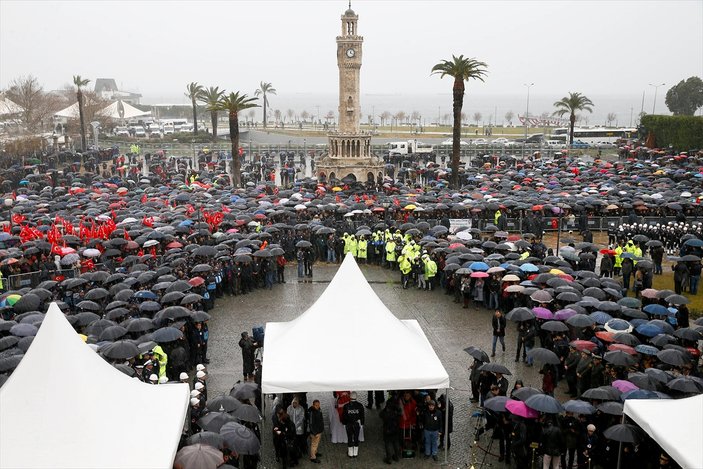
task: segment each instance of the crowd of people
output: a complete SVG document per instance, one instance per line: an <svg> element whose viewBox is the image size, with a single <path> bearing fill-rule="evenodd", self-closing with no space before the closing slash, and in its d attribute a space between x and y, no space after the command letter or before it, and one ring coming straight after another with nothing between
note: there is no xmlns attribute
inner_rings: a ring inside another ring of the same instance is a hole
<svg viewBox="0 0 703 469"><path fill-rule="evenodd" d="M261 339L241 337L246 369L230 395L207 400L208 320L222 296L239 295L285 283L288 264L296 262L298 282L310 281L315 262L338 263L349 252L362 264L378 265L399 273L401 287L440 291L466 308L482 308L491 313L494 338L491 355L509 350L504 341L508 321L516 322L516 360L543 365L541 396L551 397L561 382L581 407L579 412L547 412L506 402L502 410L491 398L508 396L505 370L497 370L482 350L471 369L473 396L483 408L476 420L501 441L500 457L521 464L532 455L531 442L538 441L544 462L565 457L610 467L615 454L606 431L618 414L619 385L649 397L680 397L703 390L698 365L701 324L690 322L685 293L697 295L702 241L701 224L689 220L701 214L699 155L650 153L648 165L634 159L613 162L565 157L554 160L535 159L462 170L462 189L447 190L444 171L434 171L412 187L389 178L373 188L351 182L322 183L289 175L289 188L276 187L268 177L276 164L261 158L241 189L231 188L226 162L202 153L195 161L159 153L147 156L106 150L85 161L60 167L69 157L54 158L51 170L21 165L8 166L0 174L4 202L0 240L0 384L5 381L30 346L50 302L55 301L84 340L121 371L149 383L192 382L191 411L183 442L215 444L234 465L256 467L258 445L243 447L227 433L240 423L259 441L261 363L254 356ZM382 404L387 463L397 459L409 443L425 456L434 457L446 435L439 429L447 419L443 396L402 390L375 397ZM316 446L306 444L308 435L320 435L319 402L308 405L305 396L281 396L272 420L277 456L289 466L304 457L319 462ZM609 246L594 245L589 219L622 210L623 222L609 231ZM565 238L556 253L541 240L555 218L579 229L584 241ZM653 280L672 262L674 290L653 290ZM354 444L364 413L349 413L343 419ZM652 461L640 445L625 446L631 461ZM524 220L524 233L509 234L507 218ZM651 212L665 217L650 224L639 217ZM403 428L402 420L411 418L416 422ZM347 455L358 456L358 442Z"/></svg>

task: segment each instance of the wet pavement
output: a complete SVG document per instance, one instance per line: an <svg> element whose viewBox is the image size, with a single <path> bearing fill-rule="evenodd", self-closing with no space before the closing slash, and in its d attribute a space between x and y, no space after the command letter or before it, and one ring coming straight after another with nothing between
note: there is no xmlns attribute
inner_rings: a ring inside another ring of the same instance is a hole
<svg viewBox="0 0 703 469"><path fill-rule="evenodd" d="M417 319L448 373L452 388L449 395L454 404L454 431L451 436L452 446L448 453L448 467L459 468L508 467L497 459L498 441L494 441L490 452L497 454L485 456L481 449L471 447L476 419L470 416L478 409L469 402L470 388L467 370L472 360L462 349L472 344L490 353L492 335L490 311L483 308L472 307L465 309L442 291L402 290L399 281L400 274L377 266L362 266L362 271L376 293L391 311L400 319ZM319 297L335 274L337 265L315 264L313 282L299 284L295 277L295 266L289 265L286 269L287 284L275 284L272 290L260 289L246 295L218 299L209 324L210 338L208 354L210 358L208 394L211 398L228 391L242 376L242 359L238 342L242 331L251 331L252 327L274 321L289 321L301 314ZM301 466L329 468L386 468L378 410L368 411L365 429L366 441L361 444L358 459L349 459L346 455L346 445L330 443L328 412L332 406L332 397L327 393L308 393L308 400L321 399L327 429L320 447L322 464L316 465L305 460L301 461ZM530 368L514 361L516 339L515 325L509 322L506 337L507 353L498 351L494 361L508 367L514 375L509 377L511 390L516 378L522 379L526 386L541 387L541 378L536 367ZM259 467L270 468L281 467L275 462L270 433L270 418L271 400L267 399L268 410L264 419L262 461ZM419 455L413 459L403 459L392 466L416 468L439 466L444 460L443 452L438 463ZM339 355L341 365L345 358L345 352L321 349L320 353L334 353ZM485 448L490 444L489 433L482 435L479 445ZM359 400L366 404L366 392L359 392Z"/></svg>

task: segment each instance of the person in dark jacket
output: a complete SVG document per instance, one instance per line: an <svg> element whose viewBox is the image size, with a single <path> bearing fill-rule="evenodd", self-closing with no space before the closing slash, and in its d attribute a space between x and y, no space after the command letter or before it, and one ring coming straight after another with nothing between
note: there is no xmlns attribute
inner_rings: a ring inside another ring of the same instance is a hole
<svg viewBox="0 0 703 469"><path fill-rule="evenodd" d="M313 401L312 405L308 410L309 438L310 436L310 450L309 455L310 461L317 464L320 463L319 456L317 451L324 428L324 422L323 415L320 408L320 401L316 399Z"/></svg>
<svg viewBox="0 0 703 469"><path fill-rule="evenodd" d="M344 405L341 422L345 425L346 429L348 444L348 457L353 458L358 456L359 438L360 429L364 424L364 406L356 400L357 396L356 392L351 392L350 397L351 401Z"/></svg>
<svg viewBox="0 0 703 469"><path fill-rule="evenodd" d="M451 448L451 444L450 435L453 431L453 420L454 406L452 401L450 399L448 413L447 410L446 397L443 393L437 400L437 407L442 413L443 417L443 421L446 422L446 427L447 431L445 435L444 427L441 431L439 445L438 449L443 449L445 442L445 436L447 443L447 449Z"/></svg>
<svg viewBox="0 0 703 469"><path fill-rule="evenodd" d="M550 468L557 469L560 467L561 457L564 447L564 442L560 428L553 423L551 417L547 417L542 431L541 440L541 446L543 453L543 467L546 469Z"/></svg>
<svg viewBox="0 0 703 469"><path fill-rule="evenodd" d="M470 377L471 387L472 393L471 402L479 402L479 396L483 394L480 388L480 378L482 372L478 369L485 363L475 358L470 368Z"/></svg>
<svg viewBox="0 0 703 469"><path fill-rule="evenodd" d="M254 372L255 349L256 349L258 345L248 334L246 331L242 332L240 342L239 340L239 345L242 351L243 369L243 374L245 378Z"/></svg>
<svg viewBox="0 0 703 469"><path fill-rule="evenodd" d="M674 266L671 267L674 272L674 289L676 294L681 294L683 290L684 283L688 277L689 273L689 270L685 262L680 261Z"/></svg>
<svg viewBox="0 0 703 469"><path fill-rule="evenodd" d="M507 351L506 350L504 337L505 337L506 320L501 311L500 310L496 310L492 319L493 338L492 343L492 352L491 356L495 357L496 346L498 340L501 343L503 352Z"/></svg>
<svg viewBox="0 0 703 469"><path fill-rule="evenodd" d="M386 401L384 409L379 414L382 421L383 437L385 452L384 462L391 465L391 459L394 461L399 461L401 450L401 445L400 420L402 412L398 404L397 399L390 399Z"/></svg>
<svg viewBox="0 0 703 469"><path fill-rule="evenodd" d="M440 433L442 433L444 428L442 413L436 408L436 404L434 400L427 401L427 406L422 415L422 422L424 441L424 453L426 458L431 456L436 462L438 459L437 454L439 438Z"/></svg>
<svg viewBox="0 0 703 469"><path fill-rule="evenodd" d="M295 445L296 431L295 426L288 416L285 410L281 408L277 410L275 423L273 429L274 441L277 457L281 460L283 469L296 466L298 462L298 457Z"/></svg>
<svg viewBox="0 0 703 469"><path fill-rule="evenodd" d="M529 467L529 459L528 444L527 427L524 421L521 417L513 416L513 422L510 437L512 454L518 468L522 468Z"/></svg>

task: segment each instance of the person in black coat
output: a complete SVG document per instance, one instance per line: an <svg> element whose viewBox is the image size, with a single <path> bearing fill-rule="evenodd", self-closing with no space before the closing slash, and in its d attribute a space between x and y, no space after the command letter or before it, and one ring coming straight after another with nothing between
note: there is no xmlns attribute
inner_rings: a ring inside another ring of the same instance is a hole
<svg viewBox="0 0 703 469"><path fill-rule="evenodd" d="M246 378L254 372L255 349L257 348L258 344L252 340L252 339L248 334L246 331L242 332L240 342L239 340L239 345L242 350L243 368L243 374L245 378Z"/></svg>
<svg viewBox="0 0 703 469"><path fill-rule="evenodd" d="M495 355L496 347L498 340L501 343L503 352L506 350L504 336L505 338L505 329L507 324L505 318L500 310L496 310L492 319L493 338L492 343L492 352L491 356L494 357Z"/></svg>
<svg viewBox="0 0 703 469"><path fill-rule="evenodd" d="M296 466L298 463L298 457L295 445L295 441L296 433L295 426L288 416L285 410L281 408L276 411L276 419L272 430L274 438L274 446L276 450L277 460L280 458L283 469Z"/></svg>
<svg viewBox="0 0 703 469"><path fill-rule="evenodd" d="M318 456L317 450L322 434L324 431L324 421L322 412L320 409L320 401L316 399L313 401L312 405L308 410L308 415L307 417L309 426L310 440L310 461L314 463L320 463Z"/></svg>
<svg viewBox="0 0 703 469"><path fill-rule="evenodd" d="M382 421L383 437L385 452L384 462L391 465L391 459L394 461L399 461L401 450L401 443L400 420L402 411L396 398L387 400L384 408L379 415Z"/></svg>
<svg viewBox="0 0 703 469"><path fill-rule="evenodd" d="M357 396L356 392L351 392L350 397L351 401L344 405L341 422L345 425L347 435L348 445L348 457L353 458L358 456L359 436L361 428L364 424L364 406L356 400Z"/></svg>

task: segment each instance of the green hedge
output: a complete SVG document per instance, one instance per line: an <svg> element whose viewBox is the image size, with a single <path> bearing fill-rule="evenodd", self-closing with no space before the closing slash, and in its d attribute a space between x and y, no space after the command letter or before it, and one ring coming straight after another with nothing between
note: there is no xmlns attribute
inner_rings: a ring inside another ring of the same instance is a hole
<svg viewBox="0 0 703 469"><path fill-rule="evenodd" d="M653 115L647 115L642 117L641 123L644 128L644 137L646 138L650 131L654 133L656 146L662 148L670 145L679 151L686 151L692 149L699 149L703 148L703 117L691 116L675 116Z"/></svg>

